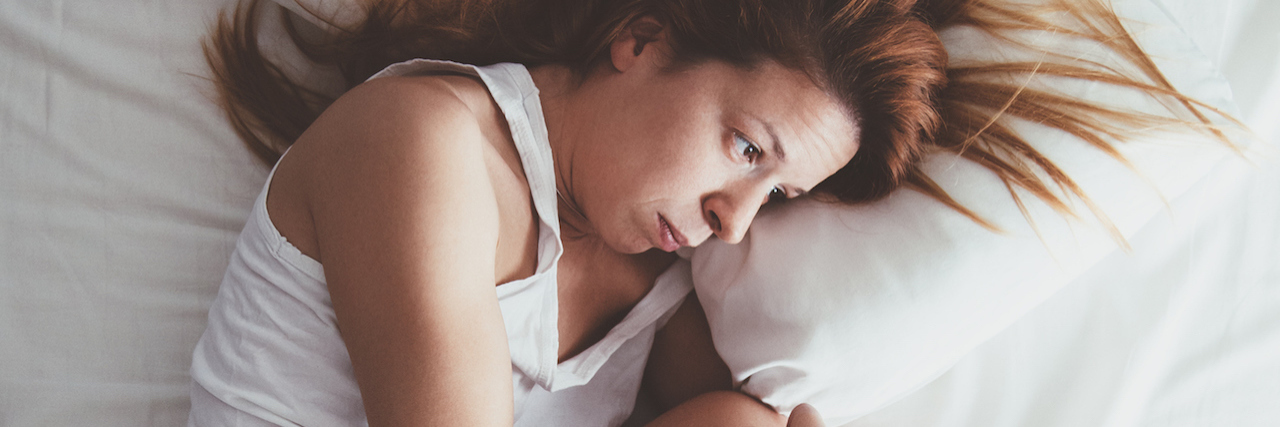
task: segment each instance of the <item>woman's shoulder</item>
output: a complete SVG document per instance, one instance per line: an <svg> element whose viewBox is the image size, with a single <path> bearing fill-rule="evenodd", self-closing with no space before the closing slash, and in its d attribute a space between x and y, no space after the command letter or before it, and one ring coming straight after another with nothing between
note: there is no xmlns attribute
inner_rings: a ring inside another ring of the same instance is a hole
<svg viewBox="0 0 1280 427"><path fill-rule="evenodd" d="M322 127L330 122L362 134L373 132L395 143L407 138L428 144L445 140L455 141L459 137L480 137L482 113L475 108L488 96L481 82L460 76L393 76L375 79L356 86L344 94L319 117L313 125Z"/></svg>
<svg viewBox="0 0 1280 427"><path fill-rule="evenodd" d="M391 77L378 79L357 86L338 99L315 120L280 162L272 187L272 199L279 195L276 205L295 205L301 230L311 229L321 241L327 233L352 231L331 229L356 216L382 223L352 222L353 229L396 227L406 231L418 226L437 227L442 223L450 224L449 228L466 230L478 239L497 239L497 204L488 166L487 137L482 118L477 115L465 83L436 77ZM318 244L318 255L324 256L323 244Z"/></svg>
<svg viewBox="0 0 1280 427"><path fill-rule="evenodd" d="M316 163L312 170L327 175L351 173L352 167L366 162L379 169L405 168L405 172L418 176L484 173L483 158L487 137L482 112L477 110L477 89L483 97L483 87L477 88L466 79L452 76L381 77L357 86L336 100L307 130L291 150L308 151L305 156Z"/></svg>

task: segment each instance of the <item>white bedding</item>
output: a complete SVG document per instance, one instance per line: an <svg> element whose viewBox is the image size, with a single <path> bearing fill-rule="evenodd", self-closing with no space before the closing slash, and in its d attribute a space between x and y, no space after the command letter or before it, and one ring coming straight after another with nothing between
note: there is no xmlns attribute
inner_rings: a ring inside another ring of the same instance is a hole
<svg viewBox="0 0 1280 427"><path fill-rule="evenodd" d="M207 96L198 41L216 11L232 1L137 0L8 0L0 2L0 426L103 426L182 425L187 417L190 357L238 233L267 170L253 161Z"/></svg>
<svg viewBox="0 0 1280 427"><path fill-rule="evenodd" d="M1280 426L1280 165L1274 151L1250 164L1240 160L1222 166L1131 239L1132 254L1115 253L1004 332L975 350L944 376L905 399L847 426ZM1272 151L1280 140L1280 29L1273 25L1280 16L1280 4L1264 0L1220 2L1181 0L1156 0L1221 68L1233 87L1242 117Z"/></svg>
<svg viewBox="0 0 1280 427"><path fill-rule="evenodd" d="M9 0L0 2L0 425L180 426L186 419L190 356L234 242L266 172L241 145L209 98L198 44L216 13L234 3L229 0ZM971 355L937 381L909 397L851 425L1116 425L1280 425L1280 338L1280 227L1280 171L1270 163L1255 169L1239 167L1192 191L1202 197L1175 205L1169 220L1151 224L1133 240L1136 255L1113 257ZM1265 140L1280 142L1280 26L1280 4L1270 0L1164 0L1164 5L1220 64L1235 90L1244 117Z"/></svg>

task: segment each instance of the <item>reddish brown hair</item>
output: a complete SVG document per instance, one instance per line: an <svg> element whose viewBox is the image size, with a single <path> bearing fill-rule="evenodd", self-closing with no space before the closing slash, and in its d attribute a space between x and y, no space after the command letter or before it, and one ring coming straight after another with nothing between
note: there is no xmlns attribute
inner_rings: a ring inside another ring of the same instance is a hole
<svg viewBox="0 0 1280 427"><path fill-rule="evenodd" d="M1007 126L1007 116L1030 120L1066 131L1124 161L1110 144L1121 137L1126 126L1186 121L1104 108L1015 83L1040 75L1089 80L1138 89L1172 100L1199 123L1209 125L1204 106L1174 90L1100 0L1049 0L1037 10L991 0L458 0L429 1L389 0L370 2L364 21L322 41L306 41L285 21L297 46L315 63L339 68L349 88L390 64L417 57L449 60L480 65L501 62L567 65L583 76L608 53L607 47L629 22L642 15L655 16L669 28L677 64L717 59L748 68L766 58L802 72L844 104L859 125L861 147L850 163L816 187L815 192L847 203L875 200L904 185L914 187L990 228L995 228L954 201L917 167L927 149L949 150L997 172L1021 206L1016 189L1025 190L1067 215L1069 197L1089 201L1072 180ZM272 164L332 100L290 79L258 50L255 18L259 0L251 0L229 18L220 19L205 49L225 108L239 134L262 160ZM957 25L973 26L1028 50L1037 49L1007 34L1016 31L1046 31L1096 42L1126 58L1143 75L1132 78L1106 65L1046 54L1061 61L987 63L950 67L937 31ZM1049 14L1067 17L1065 23L1041 18Z"/></svg>

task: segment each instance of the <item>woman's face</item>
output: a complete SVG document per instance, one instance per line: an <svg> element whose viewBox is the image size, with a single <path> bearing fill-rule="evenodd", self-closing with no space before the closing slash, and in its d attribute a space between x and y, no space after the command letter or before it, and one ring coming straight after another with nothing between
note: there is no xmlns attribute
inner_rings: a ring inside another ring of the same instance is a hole
<svg viewBox="0 0 1280 427"><path fill-rule="evenodd" d="M709 61L674 72L663 70L665 57L658 43L650 43L638 55L624 37L621 49L614 43L614 69L595 73L581 88L587 96L567 122L565 136L574 140L571 166L563 178L596 234L610 247L622 253L638 253L654 248L671 251L683 246L696 246L713 235L730 244L740 241L757 212L765 203L800 196L848 163L858 148L856 125L844 109L803 74L768 61L748 71L719 61Z"/></svg>

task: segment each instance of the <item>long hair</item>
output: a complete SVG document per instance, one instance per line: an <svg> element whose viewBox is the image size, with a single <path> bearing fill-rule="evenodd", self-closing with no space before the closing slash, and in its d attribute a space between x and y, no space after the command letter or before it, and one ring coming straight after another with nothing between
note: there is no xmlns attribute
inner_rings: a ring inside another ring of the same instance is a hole
<svg viewBox="0 0 1280 427"><path fill-rule="evenodd" d="M368 3L363 20L319 41L302 38L289 20L283 21L295 44L315 65L337 67L349 89L390 64L418 57L485 65L500 62L565 65L583 77L607 55L609 45L632 19L648 14L667 24L677 65L717 59L747 68L767 59L802 72L851 112L860 132L860 148L849 163L814 189L815 194L850 204L875 200L904 185L917 189L990 229L996 228L951 198L918 167L923 154L931 150L951 151L996 172L1021 207L1017 189L1028 192L1063 214L1071 215L1070 198L1080 199L1105 223L1105 217L1070 178L1008 126L1009 118L1023 119L1063 130L1124 162L1114 145L1132 126L1177 123L1212 129L1209 115L1221 113L1176 91L1127 33L1104 0L1049 0L1034 8L1000 0L383 0ZM258 49L256 12L260 0L249 0L228 16L221 16L204 48L220 98L236 132L264 162L273 163L334 99L291 79ZM1025 49L1038 50L1011 33L1041 31L1098 43L1130 63L1141 75L1130 76L1110 66L1043 51L1047 61L951 65L937 32L955 26L971 26ZM1141 90L1170 102L1177 114L1161 116L1099 106L1022 84L1040 76L1085 80Z"/></svg>

